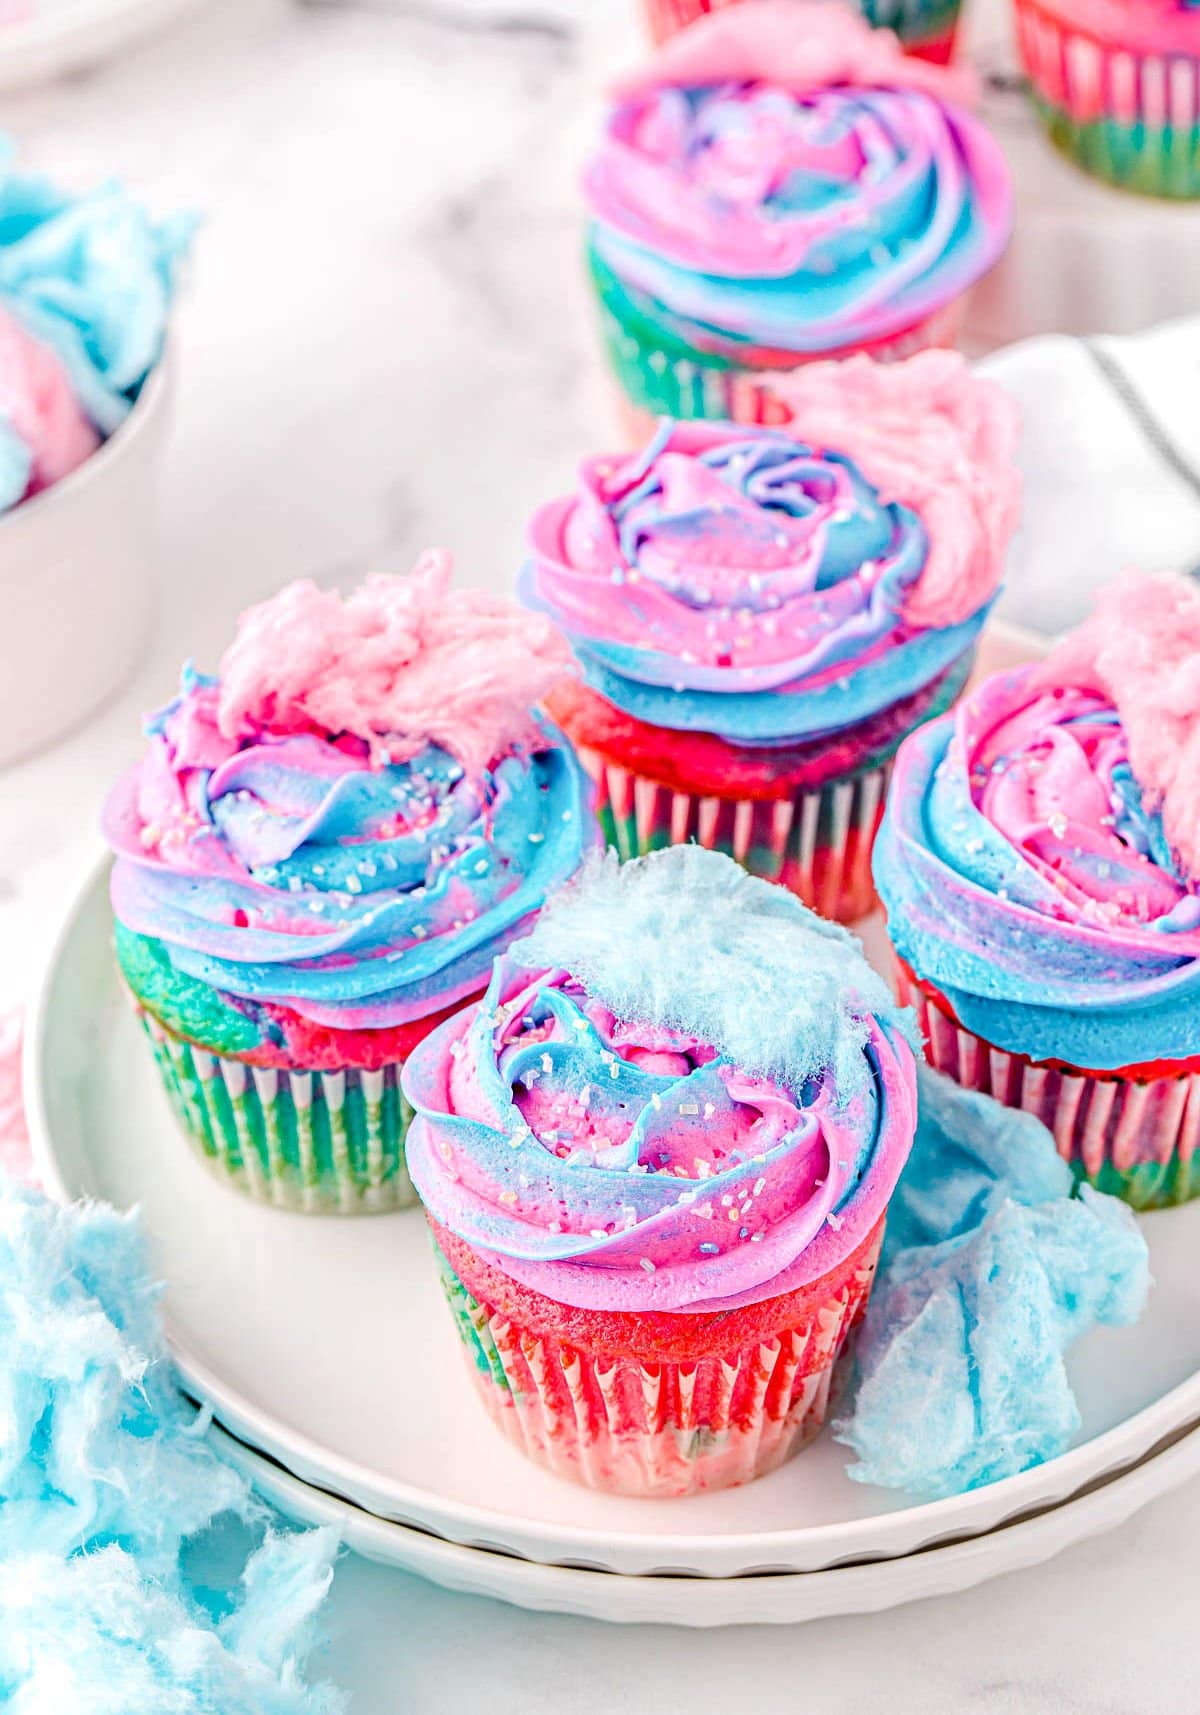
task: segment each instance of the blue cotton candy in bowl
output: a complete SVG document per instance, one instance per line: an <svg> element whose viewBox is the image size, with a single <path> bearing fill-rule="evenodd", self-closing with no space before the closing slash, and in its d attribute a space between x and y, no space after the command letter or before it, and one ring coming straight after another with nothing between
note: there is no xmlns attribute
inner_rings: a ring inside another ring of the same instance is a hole
<svg viewBox="0 0 1200 1715"><path fill-rule="evenodd" d="M331 1688L307 1685L300 1668L311 1643L310 1622L328 1587L336 1544L331 1532L275 1535L243 1477L219 1457L204 1435L205 1419L177 1392L167 1360L153 1282L136 1220L99 1205L58 1206L0 1176L0 1707L38 1715L336 1715L345 1705ZM258 1543L219 1618L192 1587L183 1567L216 1524L241 1519Z"/></svg>
<svg viewBox="0 0 1200 1715"><path fill-rule="evenodd" d="M881 1267L855 1350L856 1383L849 1406L834 1425L834 1434L858 1455L848 1474L857 1480L933 1498L954 1495L1019 1472L1063 1453L1081 1421L1063 1357L1070 1344L1095 1326L1129 1326L1141 1315L1149 1285L1148 1249L1132 1213L1123 1203L1084 1187L1079 1194L1046 1129L1037 1119L922 1070L917 1138L891 1207Z"/></svg>
<svg viewBox="0 0 1200 1715"><path fill-rule="evenodd" d="M723 854L690 845L670 847L621 865L612 852L594 855L548 903L529 935L510 948L513 960L530 968L560 968L570 972L619 1016L651 1021L715 1044L735 1065L799 1089L811 1077L831 1069L841 1094L853 1094L868 1077L863 1052L871 1016L907 1028L888 986L866 961L859 940L843 927L818 916L789 891L753 876ZM769 1004L746 1004L751 980L754 995L769 997Z"/></svg>
<svg viewBox="0 0 1200 1715"><path fill-rule="evenodd" d="M102 435L108 436L124 421L144 380L161 357L175 282L196 225L195 215L178 213L158 223L118 185L109 182L76 198L42 177L18 173L12 163L12 146L0 138L0 299L33 335L53 347L64 364L80 406Z"/></svg>

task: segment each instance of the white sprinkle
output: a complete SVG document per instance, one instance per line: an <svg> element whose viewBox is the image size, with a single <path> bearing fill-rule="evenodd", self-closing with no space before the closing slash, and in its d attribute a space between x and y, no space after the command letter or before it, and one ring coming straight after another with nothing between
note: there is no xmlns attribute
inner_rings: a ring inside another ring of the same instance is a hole
<svg viewBox="0 0 1200 1715"><path fill-rule="evenodd" d="M641 1257L639 1261L641 1268L648 1273L654 1273L656 1265L649 1257Z"/></svg>

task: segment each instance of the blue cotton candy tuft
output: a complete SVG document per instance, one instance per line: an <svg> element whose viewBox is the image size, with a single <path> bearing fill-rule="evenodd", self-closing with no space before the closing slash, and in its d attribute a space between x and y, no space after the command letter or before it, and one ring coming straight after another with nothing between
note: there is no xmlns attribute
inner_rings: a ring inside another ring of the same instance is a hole
<svg viewBox="0 0 1200 1715"><path fill-rule="evenodd" d="M856 1346L857 1382L850 1408L833 1430L857 1455L851 1478L932 1498L957 1494L1027 1469L1063 1452L1081 1422L1063 1359L1071 1342L1097 1325L1128 1326L1142 1313L1149 1284L1147 1246L1129 1208L1087 1187L1074 1196L1072 1177L1041 1122L956 1086L936 1073L921 1071L918 1135L891 1209L884 1259Z"/></svg>
<svg viewBox="0 0 1200 1715"><path fill-rule="evenodd" d="M511 956L523 966L566 969L621 1018L664 1025L712 1044L739 1067L798 1089L810 1078L830 1069L843 1098L860 1089L869 1071L863 1051L871 1014L899 1027L902 1017L887 986L865 961L859 941L845 929L814 914L788 891L749 875L730 858L698 847L679 845L620 866L612 853L598 854L549 902L530 935L512 947Z"/></svg>
<svg viewBox="0 0 1200 1715"><path fill-rule="evenodd" d="M1028 1206L1071 1196L1074 1185L1073 1173L1054 1147L1046 1129L1034 1115L1001 1105L988 1095L965 1090L948 1078L924 1067L920 1068L918 1132L913 1151L889 1206L883 1256L885 1266L899 1251L932 1245L972 1232L1008 1199Z"/></svg>
<svg viewBox="0 0 1200 1715"><path fill-rule="evenodd" d="M48 1553L21 1554L0 1566L0 1705L30 1715L280 1715L337 1715L345 1702L328 1688L305 1690L296 1658L296 1644L330 1580L328 1532L268 1542L255 1559L284 1554L290 1570L281 1577L275 1567L261 1575L280 1585L286 1605L265 1602L265 1646L226 1622L213 1629L176 1590L145 1576L135 1559L117 1545L66 1560ZM247 1579L259 1578L254 1558L247 1567Z"/></svg>
<svg viewBox="0 0 1200 1715"><path fill-rule="evenodd" d="M236 1516L262 1536L267 1512L204 1437L204 1421L174 1386L138 1223L99 1204L61 1208L0 1176L0 1705L36 1715L86 1709L90 1715L334 1715L343 1705L330 1689L305 1687L300 1671L312 1615L327 1589L336 1544L330 1532L269 1535L247 1563L238 1595L218 1625L189 1589L180 1564L217 1520Z"/></svg>

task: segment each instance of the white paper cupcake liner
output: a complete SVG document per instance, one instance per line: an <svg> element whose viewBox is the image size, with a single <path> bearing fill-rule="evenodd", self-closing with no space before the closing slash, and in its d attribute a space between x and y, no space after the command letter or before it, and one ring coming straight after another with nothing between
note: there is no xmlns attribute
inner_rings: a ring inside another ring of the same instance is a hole
<svg viewBox="0 0 1200 1715"><path fill-rule="evenodd" d="M882 814L891 763L778 800L748 800L678 792L590 752L585 758L598 784L596 812L609 843L624 860L666 846L693 842L729 855L754 874L787 887L814 910L841 921L854 921L870 912L876 898L871 872L871 851Z"/></svg>
<svg viewBox="0 0 1200 1715"><path fill-rule="evenodd" d="M441 1258L443 1281L483 1404L504 1434L528 1457L562 1477L604 1492L641 1496L675 1496L743 1484L774 1469L817 1435L828 1414L835 1366L867 1301L877 1262L878 1238L872 1251L804 1324L726 1355L702 1357L693 1363L596 1356L528 1329L480 1304Z"/></svg>
<svg viewBox="0 0 1200 1715"><path fill-rule="evenodd" d="M399 1088L397 1062L375 1070L349 1068L332 1071L259 1068L203 1049L171 1034L153 1015L138 1007L138 1014L181 1128L210 1169L224 1181L258 1201L298 1212L351 1214L382 1212L417 1204L404 1160L403 1139L412 1113Z"/></svg>
<svg viewBox="0 0 1200 1715"><path fill-rule="evenodd" d="M1184 1073L1140 1080L1053 1067L1000 1049L959 1025L901 973L901 998L915 1007L929 1062L964 1087L991 1095L1004 1104L1034 1114L1053 1134L1059 1153L1083 1179L1141 1209L1183 1202L1200 1193L1200 1073Z"/></svg>

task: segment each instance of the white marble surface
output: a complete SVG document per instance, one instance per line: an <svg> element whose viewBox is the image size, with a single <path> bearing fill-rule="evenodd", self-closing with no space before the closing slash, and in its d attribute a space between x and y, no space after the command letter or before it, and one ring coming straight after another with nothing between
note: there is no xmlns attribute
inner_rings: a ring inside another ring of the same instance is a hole
<svg viewBox="0 0 1200 1715"><path fill-rule="evenodd" d="M418 0L388 11L288 5L285 0L216 0L121 63L5 102L4 125L22 137L32 160L81 181L112 168L162 207L194 202L209 215L178 326L181 389L163 493L160 618L148 657L117 702L64 745L0 776L0 1004L21 999L48 920L96 844L95 820L107 781L136 748L136 715L169 695L181 659L214 664L239 608L294 576L351 583L369 569L403 567L429 542L451 546L467 581L504 585L513 574L524 516L609 432L608 399L591 344L572 185L602 74L633 47L632 0ZM340 1567L330 1609L327 1672L356 1691L356 1715L616 1711L631 1701L659 1710L779 1708L847 1715L884 1706L893 1715L1184 1715L1196 1706L1189 1656L1200 1489L1196 1484L1120 1531L1039 1571L884 1616L793 1629L692 1634L554 1619L448 1594L350 1559ZM1053 159L1029 125L1019 95L996 92L988 104L1016 159L1026 221L1085 249L1104 220L1144 226L1147 247L1196 241L1197 211L1154 211L1099 191ZM1065 291L1060 272L1037 291L1028 244L1011 276L977 302L976 344L1058 325L1129 327L1186 304L1186 285L1145 267L1142 246L1121 289ZM997 22L986 1L975 23L989 67L1005 64Z"/></svg>

